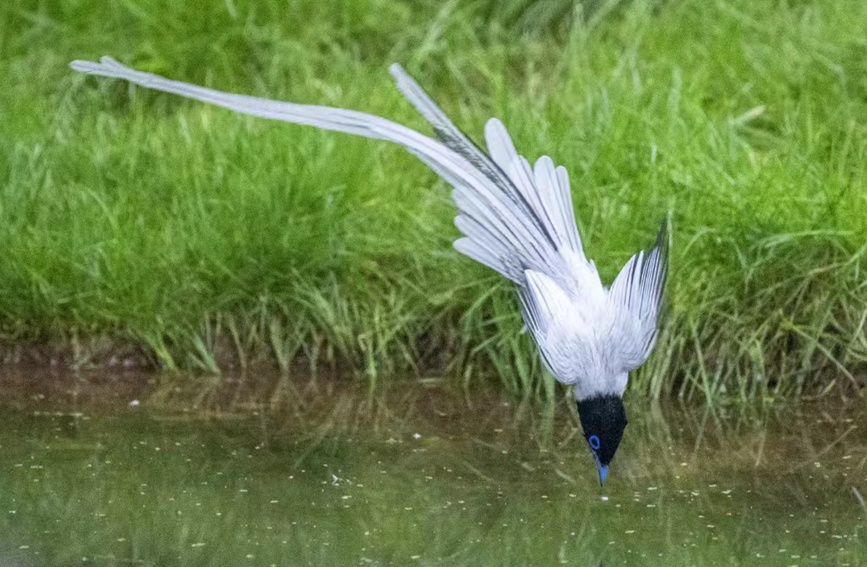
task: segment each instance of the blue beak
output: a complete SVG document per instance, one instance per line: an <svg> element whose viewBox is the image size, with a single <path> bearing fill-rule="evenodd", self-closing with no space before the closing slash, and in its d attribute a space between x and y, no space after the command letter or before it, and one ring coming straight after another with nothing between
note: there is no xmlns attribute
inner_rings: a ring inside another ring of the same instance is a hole
<svg viewBox="0 0 867 567"><path fill-rule="evenodd" d="M608 471L608 466L601 463L598 457L595 452L592 452L594 459L596 462L599 474L600 485L604 484L607 477Z"/></svg>
<svg viewBox="0 0 867 567"><path fill-rule="evenodd" d="M607 477L608 471L608 466L602 464L597 462L598 469L600 481L600 485L602 485L605 481Z"/></svg>

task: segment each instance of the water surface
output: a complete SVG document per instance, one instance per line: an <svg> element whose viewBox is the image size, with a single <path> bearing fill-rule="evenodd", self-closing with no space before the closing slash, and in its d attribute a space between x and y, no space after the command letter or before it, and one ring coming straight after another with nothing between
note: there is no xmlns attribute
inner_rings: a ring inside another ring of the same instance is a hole
<svg viewBox="0 0 867 567"><path fill-rule="evenodd" d="M436 382L405 382L376 392L346 380L297 381L261 376L234 379L92 374L48 374L17 370L2 375L0 451L0 565L312 565L316 566L439 565L867 565L864 538L867 449L860 402L827 401L714 411L678 405L656 406L629 400L630 425L603 489L570 406L523 403L494 392L461 393Z"/></svg>

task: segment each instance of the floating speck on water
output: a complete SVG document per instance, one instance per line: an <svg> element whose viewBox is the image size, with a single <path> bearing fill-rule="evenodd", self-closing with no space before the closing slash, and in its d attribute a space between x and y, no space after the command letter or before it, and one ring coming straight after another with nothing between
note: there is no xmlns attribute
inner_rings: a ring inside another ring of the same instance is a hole
<svg viewBox="0 0 867 567"><path fill-rule="evenodd" d="M191 546L192 548L196 548L205 546L205 543L203 542L192 543Z"/></svg>
<svg viewBox="0 0 867 567"><path fill-rule="evenodd" d="M137 407L140 405L140 401L136 399L132 399L128 404L130 407Z"/></svg>
<svg viewBox="0 0 867 567"><path fill-rule="evenodd" d="M604 502L609 500L609 497L605 495L601 496L601 501L603 501ZM570 494L570 496L575 496Z"/></svg>
<svg viewBox="0 0 867 567"><path fill-rule="evenodd" d="M413 438L417 440L422 438L422 435L418 433L414 433L413 436Z"/></svg>

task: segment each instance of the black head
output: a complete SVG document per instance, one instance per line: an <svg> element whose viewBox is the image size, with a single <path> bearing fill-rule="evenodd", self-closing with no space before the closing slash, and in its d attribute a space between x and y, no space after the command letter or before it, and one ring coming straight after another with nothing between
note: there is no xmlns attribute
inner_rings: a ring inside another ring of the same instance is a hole
<svg viewBox="0 0 867 567"><path fill-rule="evenodd" d="M613 458L621 442L624 430L628 422L622 399L616 395L599 395L577 402L580 420L584 434L599 468L600 482L604 482L610 462Z"/></svg>

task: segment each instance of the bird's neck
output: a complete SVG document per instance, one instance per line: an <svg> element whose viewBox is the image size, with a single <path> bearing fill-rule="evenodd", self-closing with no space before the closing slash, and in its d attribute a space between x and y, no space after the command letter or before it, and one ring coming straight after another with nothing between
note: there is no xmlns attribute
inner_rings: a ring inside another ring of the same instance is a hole
<svg viewBox="0 0 867 567"><path fill-rule="evenodd" d="M628 372L620 372L622 373L600 374L585 380L579 380L574 383L573 388L575 397L578 402L595 397L602 396L615 395L621 398L625 390L628 379Z"/></svg>

